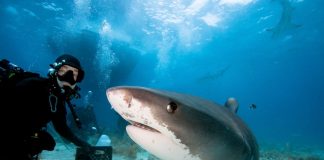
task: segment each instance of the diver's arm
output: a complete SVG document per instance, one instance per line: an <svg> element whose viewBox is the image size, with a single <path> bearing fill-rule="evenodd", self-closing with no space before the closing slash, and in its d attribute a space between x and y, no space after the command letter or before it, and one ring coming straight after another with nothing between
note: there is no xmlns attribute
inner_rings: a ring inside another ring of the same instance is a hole
<svg viewBox="0 0 324 160"><path fill-rule="evenodd" d="M67 125L66 120L66 119L65 115L56 115L52 122L55 129L60 135L61 136L73 143L77 146L80 147L90 147L90 145L86 142L78 138L71 130Z"/></svg>

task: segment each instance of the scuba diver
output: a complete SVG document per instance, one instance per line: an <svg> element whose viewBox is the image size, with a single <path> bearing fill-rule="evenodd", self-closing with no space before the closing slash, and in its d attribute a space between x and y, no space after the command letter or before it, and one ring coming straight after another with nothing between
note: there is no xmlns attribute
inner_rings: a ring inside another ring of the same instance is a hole
<svg viewBox="0 0 324 160"><path fill-rule="evenodd" d="M1 102L1 124L2 129L1 136L1 141L2 147L0 154L0 159L5 160L32 160L37 159L39 154L44 150L54 150L56 143L54 139L46 129L47 125L51 122L56 132L65 139L71 142L76 146L87 150L91 148L90 144L75 135L68 126L66 116L67 114L66 103L73 113L73 105L71 106L71 99L79 97L77 83L80 83L84 77L84 72L78 59L71 55L67 54L63 54L56 59L54 63L50 65L48 77L37 76L26 78L18 82L13 89L4 94L0 94ZM75 115L75 122L80 123L78 117Z"/></svg>

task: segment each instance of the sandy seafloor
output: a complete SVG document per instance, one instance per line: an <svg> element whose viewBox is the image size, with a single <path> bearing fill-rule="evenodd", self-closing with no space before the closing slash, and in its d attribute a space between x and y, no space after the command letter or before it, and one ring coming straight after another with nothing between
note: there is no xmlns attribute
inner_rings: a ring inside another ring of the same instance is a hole
<svg viewBox="0 0 324 160"><path fill-rule="evenodd" d="M290 146L287 144L283 145L274 145L270 146L268 145L265 147L260 146L260 160L324 160L324 150L323 148L307 146ZM113 146L113 160L157 160L159 159L145 151L135 144L130 143L125 145L119 145ZM40 156L41 160L75 160L75 147L70 144L58 143L54 151L44 151Z"/></svg>
<svg viewBox="0 0 324 160"><path fill-rule="evenodd" d="M324 151L318 150L312 150L308 148L302 149L298 151L292 151L291 153L283 152L282 153L281 149L277 149L273 148L274 149L265 150L261 150L261 153L260 160L324 160ZM44 151L40 157L41 160L75 160L74 155L75 157L75 150L70 148L70 150L66 150L64 146L61 145L57 147L55 151L47 152L49 151ZM136 157L127 157L127 155L115 154L114 153L112 159L115 160L157 160L159 159L155 157L144 151L141 151L136 153Z"/></svg>
<svg viewBox="0 0 324 160"><path fill-rule="evenodd" d="M258 140L260 155L260 160L324 160L324 145L313 145L297 142L289 142L277 143L273 141L269 142L264 140ZM126 133L101 132L109 136L113 150L112 160L160 160L148 152L147 152L138 145L132 141ZM75 160L76 149L73 144L63 139L55 132L50 128L49 133L50 131L57 143L55 149L52 151L43 151L41 155L39 156L41 160ZM101 134L94 135L88 136L87 142L92 145L96 144ZM318 143L321 144L322 142Z"/></svg>

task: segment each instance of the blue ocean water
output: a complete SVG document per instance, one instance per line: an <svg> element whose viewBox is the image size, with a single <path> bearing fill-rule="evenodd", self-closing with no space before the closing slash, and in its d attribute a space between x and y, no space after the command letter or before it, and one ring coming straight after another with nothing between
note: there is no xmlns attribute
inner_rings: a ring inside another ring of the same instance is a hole
<svg viewBox="0 0 324 160"><path fill-rule="evenodd" d="M116 122L119 116L111 110L105 94L107 88L119 85L133 85L157 88L195 95L223 104L228 96L236 97L240 102L239 116L248 124L261 144L288 144L314 146L324 148L324 45L323 37L324 33L324 2L320 0L178 0L171 1L163 0L146 1L134 0L76 0L72 1L56 0L50 1L36 0L30 1L0 0L0 58L6 58L27 69L38 72L46 76L49 66L57 56L63 53L69 53L79 57L87 75L81 85L81 94L85 97L89 90L93 92L92 100L94 104L98 122L112 130L120 130ZM256 109L250 110L250 104L256 104ZM83 101L79 99L78 104L82 105Z"/></svg>

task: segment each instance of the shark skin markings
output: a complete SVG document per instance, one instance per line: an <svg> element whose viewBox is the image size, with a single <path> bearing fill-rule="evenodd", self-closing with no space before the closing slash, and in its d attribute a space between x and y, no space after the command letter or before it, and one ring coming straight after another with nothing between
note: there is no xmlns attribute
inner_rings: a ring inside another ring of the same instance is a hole
<svg viewBox="0 0 324 160"><path fill-rule="evenodd" d="M239 105L235 100L231 99L229 103L226 103L226 107L194 96L149 88L130 86L118 86L107 89L106 93L108 101L116 112L131 124L126 127L127 133L132 140L150 153L163 160L259 160L259 151L257 142L251 131L247 126L235 113L235 107Z"/></svg>
<svg viewBox="0 0 324 160"><path fill-rule="evenodd" d="M301 27L301 25L299 25L292 23L292 13L294 9L291 5L291 1L290 3L289 0L274 0L279 2L282 8L282 11L280 19L276 26L272 28L268 29L267 30L267 31L272 32L272 38L277 38L284 34L286 32L290 30L293 30Z"/></svg>

